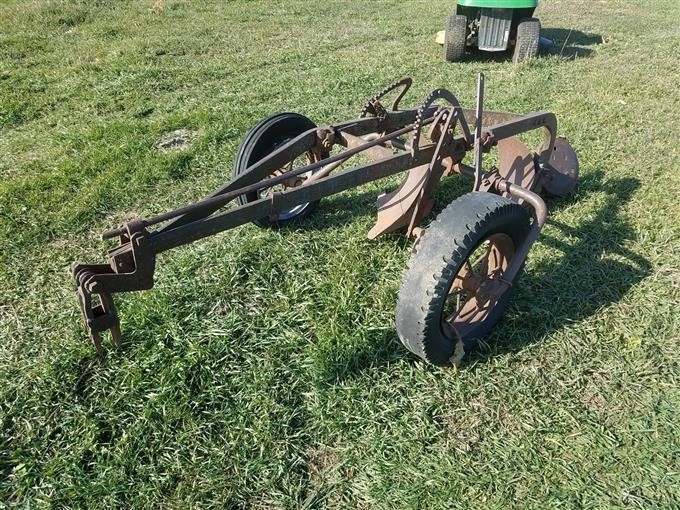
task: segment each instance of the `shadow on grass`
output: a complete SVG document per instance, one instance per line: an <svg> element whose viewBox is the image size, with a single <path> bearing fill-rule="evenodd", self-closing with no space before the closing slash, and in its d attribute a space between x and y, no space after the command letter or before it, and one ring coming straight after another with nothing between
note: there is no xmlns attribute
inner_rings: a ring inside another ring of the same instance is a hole
<svg viewBox="0 0 680 510"><path fill-rule="evenodd" d="M507 313L507 321L503 321L487 340L491 351L473 353L470 360L485 361L496 355L517 351L572 323L585 319L602 308L619 301L629 289L650 274L651 266L647 260L625 248L624 244L635 238L634 227L619 215L619 211L639 186L639 180L632 178L604 181L604 172L600 171L581 178L577 196L556 200L549 206L553 212L577 202L579 198L596 193L604 193L607 197L595 212L575 228L554 220L548 220L550 229L557 229L561 235L561 240L545 232L541 236L538 242L560 252L560 256L552 256L524 274Z"/></svg>
<svg viewBox="0 0 680 510"><path fill-rule="evenodd" d="M541 29L541 37L552 41L552 44L546 45L541 45L539 49L539 58L542 56L559 55L567 59L590 57L594 51L588 47L597 45L603 42L602 36L595 34L590 34L576 30L560 28L551 28L547 29ZM477 48L472 48L466 56L465 62L506 62L512 59L512 48L499 52L482 51Z"/></svg>
<svg viewBox="0 0 680 510"><path fill-rule="evenodd" d="M490 348L471 353L466 358L466 362L483 362L495 356L517 351L572 323L583 320L603 307L620 300L629 289L649 274L651 265L644 259L626 249L623 244L635 238L633 226L620 216L620 210L639 186L639 181L632 178L607 181L603 171L597 171L581 177L576 193L568 197L547 201L552 214L590 197L598 204L587 210L590 214L574 227L550 219L538 242L552 249L553 253L524 273L505 317L486 341ZM362 373L407 358L415 359L401 346L394 329L375 331L359 345L344 348L329 354L333 361L322 369L322 379L329 382L360 377ZM343 226L375 213L376 189L369 189L359 193L341 194L323 201L316 216L300 224L303 229L326 230ZM471 184L468 178L455 177L442 180L435 193L435 206L427 221L431 220L451 201L470 190ZM382 241L408 244L402 231L384 237ZM550 234L558 230L559 238Z"/></svg>
<svg viewBox="0 0 680 510"><path fill-rule="evenodd" d="M347 225L361 218L369 216L376 217L378 193L373 188L359 193L341 193L322 200L318 210L314 215L298 224L301 229L308 230L327 230ZM448 178L443 178L435 190L435 202L432 212L423 222L423 226L427 226L447 204L459 196L471 190L472 186L472 180L464 176L455 175ZM404 239L404 228L395 233L382 236L383 239ZM383 191L390 192L398 187L399 183L393 183L389 186L385 186ZM407 172L403 172L403 179L406 179Z"/></svg>
<svg viewBox="0 0 680 510"><path fill-rule="evenodd" d="M541 47L540 55L559 55L568 59L588 57L594 52L589 47L601 44L603 40L601 35L585 33L578 30L559 28L541 29L541 36L552 41L552 45Z"/></svg>
<svg viewBox="0 0 680 510"><path fill-rule="evenodd" d="M551 219L547 230L556 229L562 234L560 239L543 232L538 242L560 252L522 275L518 289L504 318L486 342L491 348L471 353L463 363L484 362L495 356L518 351L569 324L585 319L603 307L619 301L629 289L648 275L651 267L648 261L625 248L624 243L635 238L634 228L618 212L639 186L639 180L631 178L606 181L602 170L580 178L578 192L567 198L549 200L549 208L553 213L593 194L605 194L604 202L586 219L575 228ZM396 330L388 333L382 332L356 350L342 353L342 359L327 370L326 381L332 381L359 377L363 371L385 365L408 355L397 339ZM440 208L459 195L462 179L452 185L445 180L438 191Z"/></svg>
<svg viewBox="0 0 680 510"><path fill-rule="evenodd" d="M356 193L341 193L322 200L318 210L313 216L298 223L300 229L305 230L318 230L323 231L348 225L357 219L376 214L377 208L376 202L378 194L375 190L371 189Z"/></svg>

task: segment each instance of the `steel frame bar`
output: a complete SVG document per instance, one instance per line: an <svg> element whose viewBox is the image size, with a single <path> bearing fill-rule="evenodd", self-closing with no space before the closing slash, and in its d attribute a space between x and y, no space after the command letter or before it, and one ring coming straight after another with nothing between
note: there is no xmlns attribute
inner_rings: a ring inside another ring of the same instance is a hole
<svg viewBox="0 0 680 510"><path fill-rule="evenodd" d="M151 234L148 248L154 253L158 253L193 242L197 240L249 222L290 208L296 205L313 201L389 176L408 170L415 164L410 154L404 153L341 172L337 175L324 177L307 186L300 186L274 195L273 199L268 197L231 209L223 213L166 230ZM434 145L422 148L418 161L415 165L427 163L434 155Z"/></svg>
<svg viewBox="0 0 680 510"><path fill-rule="evenodd" d="M433 91L421 108L386 112L374 98L372 105L380 113L376 115L308 130L277 149L207 197L193 204L144 220L136 220L102 234L103 239L120 237L120 245L108 252L109 264L76 264L72 268L77 283L82 313L95 346L101 352L101 331L112 330L116 344L120 343L119 322L111 294L152 288L157 254L259 219L380 179L420 167L426 167L425 182L419 196L421 201L441 177L444 159L459 167L461 172L478 178L482 151L487 152L500 140L542 127L545 131L543 149L536 159L539 168L549 163L556 137L557 121L551 112L539 112L522 115L500 112L484 112L484 120L494 124L483 128L481 120L482 80L479 85L477 110L462 108L453 94L443 88ZM497 177L493 189L521 198L534 207L536 217L528 237L518 250L497 291L502 294L519 269L545 221L547 211L543 200L534 193ZM320 170L320 174L301 185L224 211L217 212L236 197L271 187L295 176ZM347 147L340 153L269 178L272 174L300 155L313 150L326 150L335 144ZM344 170L334 175L330 174L353 156L362 153L374 158L373 162ZM431 209L417 201L407 226L410 233ZM461 164L465 153L475 145L475 168ZM423 127L433 123L437 138L427 143L422 135ZM434 105L436 100L446 100L450 105L444 108ZM92 294L100 294L100 305L92 305ZM453 136L452 132L457 123L463 134ZM163 224L157 231L148 232L147 227ZM474 137L467 127L476 121ZM407 143L398 138L407 134L412 136ZM405 90L395 100L396 107Z"/></svg>

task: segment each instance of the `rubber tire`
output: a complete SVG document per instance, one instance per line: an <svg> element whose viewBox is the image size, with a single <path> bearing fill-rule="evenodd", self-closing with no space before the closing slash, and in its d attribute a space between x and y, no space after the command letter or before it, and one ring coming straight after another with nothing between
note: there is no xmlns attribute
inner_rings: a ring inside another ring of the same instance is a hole
<svg viewBox="0 0 680 510"><path fill-rule="evenodd" d="M519 21L517 29L514 52L513 53L513 63L521 63L535 58L538 54L540 42L540 31L541 27L540 22L537 18L530 18Z"/></svg>
<svg viewBox="0 0 680 510"><path fill-rule="evenodd" d="M272 115L258 122L245 136L238 150L234 163L232 173L233 177L243 174L247 168L259 161L272 152L280 144L286 140L296 137L306 131L318 127L310 119L300 114L287 112ZM296 215L287 219L273 221L268 217L262 218L252 222L263 228L276 228L285 226L308 216L318 207L319 200L310 203ZM257 191L236 197L239 205L244 205L259 199Z"/></svg>
<svg viewBox="0 0 680 510"><path fill-rule="evenodd" d="M449 290L456 275L465 261L484 239L495 233L504 233L511 237L516 248L523 242L529 231L529 216L525 208L507 198L485 192L471 192L459 198L447 206L428 228L417 244L404 274L402 285L398 295L396 314L397 333L403 345L409 350L427 362L436 365L448 365L457 343L457 337L444 331L441 322L441 315ZM514 287L506 291L484 321L462 337L465 353L477 347L478 340L488 334L501 318L512 295Z"/></svg>
<svg viewBox="0 0 680 510"><path fill-rule="evenodd" d="M467 33L468 29L466 16L454 14L450 16L447 21L443 51L444 51L444 57L447 62L455 62L464 60L466 52L466 47Z"/></svg>

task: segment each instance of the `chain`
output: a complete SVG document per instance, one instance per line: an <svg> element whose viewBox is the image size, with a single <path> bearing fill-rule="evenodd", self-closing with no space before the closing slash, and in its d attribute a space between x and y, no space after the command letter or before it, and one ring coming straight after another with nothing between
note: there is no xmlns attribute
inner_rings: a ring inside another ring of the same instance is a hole
<svg viewBox="0 0 680 510"><path fill-rule="evenodd" d="M363 118L370 114L383 118L387 115L387 111L380 101L384 96L397 89L403 86L403 89L395 99L392 106L392 111L397 110L400 101L412 85L412 79L407 77L394 82L382 89L379 93L375 95L366 102L361 111L360 117Z"/></svg>
<svg viewBox="0 0 680 510"><path fill-rule="evenodd" d="M374 98L369 99L362 109L361 112L360 117L363 118L370 114L381 119L385 119L387 115L387 111L376 96L372 97Z"/></svg>
<svg viewBox="0 0 680 510"><path fill-rule="evenodd" d="M425 113L437 99L445 99L452 107L452 111L457 117L465 136L466 140L469 142L471 138L468 126L463 115L460 113L461 107L456 97L450 91L440 88L431 92L427 97L422 105L418 110L414 130L414 138L412 144L412 153L415 157L419 150L419 144L423 123Z"/></svg>

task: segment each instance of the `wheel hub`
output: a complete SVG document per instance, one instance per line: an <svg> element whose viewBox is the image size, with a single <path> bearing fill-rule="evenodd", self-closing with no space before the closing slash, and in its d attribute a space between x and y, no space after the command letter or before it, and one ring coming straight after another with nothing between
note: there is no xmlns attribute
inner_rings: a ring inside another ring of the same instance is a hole
<svg viewBox="0 0 680 510"><path fill-rule="evenodd" d="M515 251L514 241L506 234L497 232L484 239L465 261L453 281L445 309L444 322L453 327L462 335L469 329L480 322L484 321L499 299L506 287L500 276L507 267Z"/></svg>
<svg viewBox="0 0 680 510"><path fill-rule="evenodd" d="M308 151L289 163L285 166L278 169L271 174L269 178L282 175L292 170L297 167L314 163L321 160L321 156L317 153L313 151ZM261 191L259 196L264 197L268 196L272 193L284 191L291 188L301 186L304 182L311 174L311 172L305 174L294 176L270 188ZM308 204L304 203L294 207L288 210L280 212L275 219L279 220L286 220L294 217L300 213Z"/></svg>

